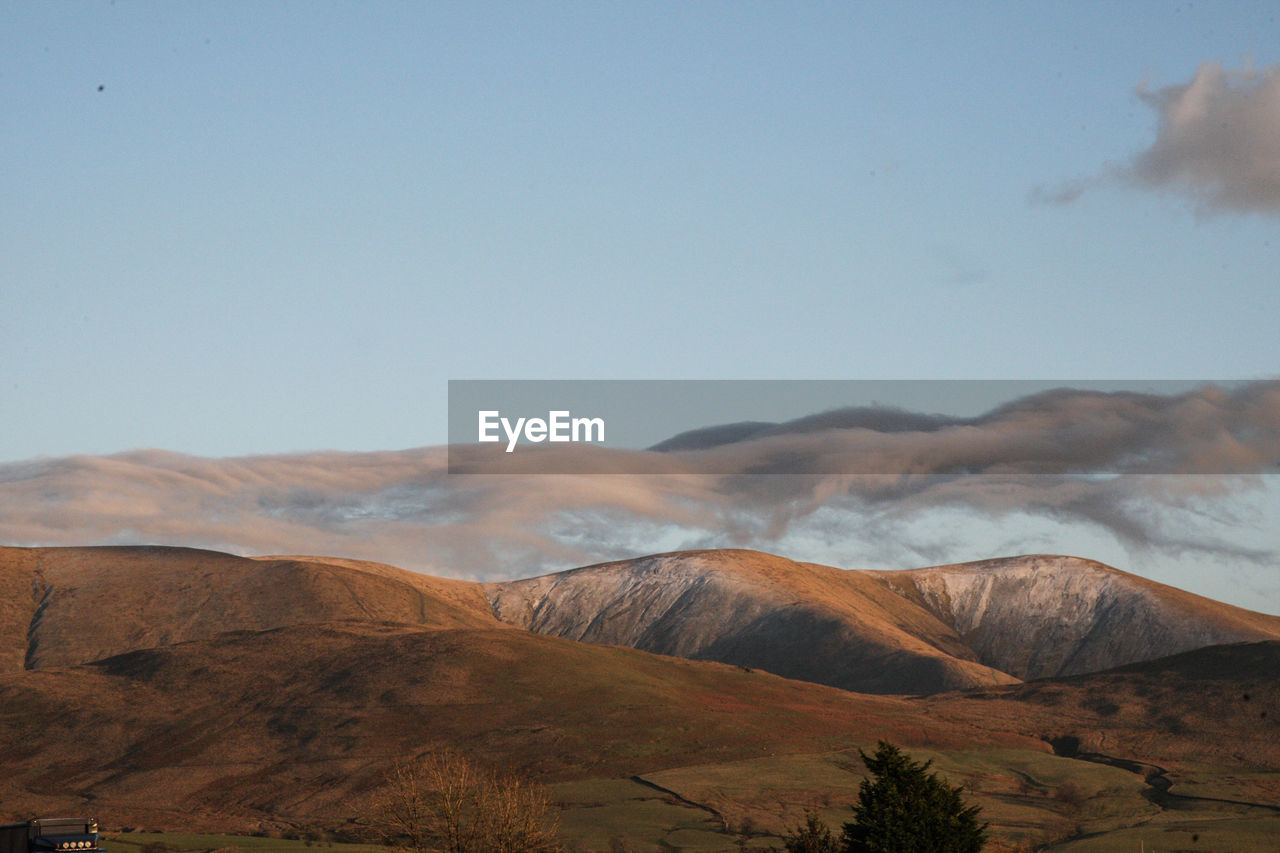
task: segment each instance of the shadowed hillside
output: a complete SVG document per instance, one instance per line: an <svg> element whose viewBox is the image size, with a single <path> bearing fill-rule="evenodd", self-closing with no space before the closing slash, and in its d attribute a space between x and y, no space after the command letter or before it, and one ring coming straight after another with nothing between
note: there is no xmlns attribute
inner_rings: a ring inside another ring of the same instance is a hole
<svg viewBox="0 0 1280 853"><path fill-rule="evenodd" d="M1063 752L1092 751L1131 758L1159 756L1166 761L1222 762L1275 770L1280 767L1280 641L1214 646L1101 672L922 699L943 720L971 722L1004 733L1016 732L1047 740L1062 739L1056 747ZM1272 787L1275 804L1280 805L1279 780Z"/></svg>

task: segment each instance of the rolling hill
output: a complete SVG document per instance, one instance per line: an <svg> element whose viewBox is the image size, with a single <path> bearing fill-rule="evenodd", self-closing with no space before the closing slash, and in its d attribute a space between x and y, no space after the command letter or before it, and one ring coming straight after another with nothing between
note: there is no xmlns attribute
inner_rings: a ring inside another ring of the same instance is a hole
<svg viewBox="0 0 1280 853"><path fill-rule="evenodd" d="M0 548L0 587L6 591L4 628L0 630L0 656L9 669L38 668L86 663L125 652L212 637L230 631L271 629L291 625L342 620L386 621L435 627L498 627L477 585L423 576L386 566L345 561L326 562L313 558L244 558L211 551L161 547Z"/></svg>
<svg viewBox="0 0 1280 853"><path fill-rule="evenodd" d="M552 784L569 832L586 850L608 849L619 834L639 849L732 850L738 839L764 850L809 807L839 820L862 775L856 752L884 737L933 758L983 805L1001 838L1053 840L1067 848L1164 820L1191 821L1220 850L1280 827L1280 643L1270 638L1276 619L1231 608L1074 558L1027 557L903 572L850 572L748 551L670 553L493 586L430 578L380 564L326 557L241 558L205 550L144 548L0 548L0 800L12 814L94 811L107 824L245 832L325 831L338 837L373 839L378 787L391 765L447 746ZM1170 657L1022 683L1020 675L1063 671L1198 642L1215 643ZM877 696L818 683L823 679L929 696Z"/></svg>
<svg viewBox="0 0 1280 853"><path fill-rule="evenodd" d="M962 718L997 720L999 731L1032 733L1050 742L1060 735L1077 744L1072 749L1139 754L1158 752L1169 760L1232 761L1280 768L1280 669L1280 641L1213 646L1100 672L930 698L941 706L963 709ZM1050 733L1043 724L1048 718L1064 730ZM984 705L981 714L968 703Z"/></svg>

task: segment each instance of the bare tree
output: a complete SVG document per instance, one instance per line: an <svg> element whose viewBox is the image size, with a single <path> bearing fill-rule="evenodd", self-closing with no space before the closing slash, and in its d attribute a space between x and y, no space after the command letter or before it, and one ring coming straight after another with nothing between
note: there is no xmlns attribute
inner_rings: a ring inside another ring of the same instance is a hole
<svg viewBox="0 0 1280 853"><path fill-rule="evenodd" d="M397 762L386 775L380 810L386 836L412 853L426 853L437 850L443 853L554 853L560 849L557 839L558 819L545 788L515 774L481 768L464 756L451 750L434 753L414 762Z"/></svg>

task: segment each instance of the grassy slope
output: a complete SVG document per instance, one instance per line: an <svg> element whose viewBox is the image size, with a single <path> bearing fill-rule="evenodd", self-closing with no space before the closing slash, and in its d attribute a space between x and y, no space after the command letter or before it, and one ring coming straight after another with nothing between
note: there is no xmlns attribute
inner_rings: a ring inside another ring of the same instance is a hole
<svg viewBox="0 0 1280 853"><path fill-rule="evenodd" d="M31 613L33 587L42 604L28 631L19 613L22 631L0 635L10 658L21 652L36 667L75 665L130 651L207 638L233 630L264 630L291 625L341 620L390 621L434 627L501 627L489 612L478 585L416 577L407 572L395 575L349 566L316 562L313 558L256 560L196 549L136 547L0 549L0 579Z"/></svg>
<svg viewBox="0 0 1280 853"><path fill-rule="evenodd" d="M1165 840L1198 834L1216 849L1259 849L1249 839L1275 825L1273 816L1212 803L1174 814L1163 813L1142 797L1143 779L1129 772L1047 754L1032 738L1001 742L1000 713L1031 707L1042 724L1082 721L1089 683L1041 683L1032 698L903 700L856 696L753 672L504 631L477 632L344 624L335 626L301 626L125 655L93 666L29 673L43 702L28 715L6 716L3 730L31 736L41 767L19 767L19 782L48 790L94 789L96 812L157 825L288 829L295 825L359 831L366 796L386 758L450 742L493 762L517 763L555 784L567 835L587 849L607 849L611 837L625 838L639 849L660 849L660 841L692 850L727 850L746 829L756 846L769 845L811 805L836 826L846 818L862 774L853 746L870 747L879 736L911 744L954 782L965 784L1003 838L1047 842L1085 835L1069 849L1102 849L1103 841L1138 839L1132 828L1160 829ZM1280 788L1276 770L1242 764L1223 752L1220 761L1187 763L1188 793L1268 801ZM44 763L67 743L102 735L102 720L82 717L76 692L86 690L109 707L132 698L135 716L122 728L149 734L127 742L100 741L92 760L67 749L51 768ZM979 705L992 734L975 736L974 719L941 721ZM1202 752L1237 723L1229 718L1203 733ZM189 705L161 705L185 685ZM190 667L198 662L204 687L191 691ZM1125 729L1122 718L1106 734L1119 745ZM1230 682L1223 660L1215 660L1220 684ZM164 791L168 813L155 810L156 791ZM1201 662L1174 665L1173 671L1199 671ZM1157 666L1158 678L1168 681L1170 666ZM1045 708L1035 704L1046 695L1059 695ZM1127 755L1162 761L1160 752ZM627 778L634 774L671 795ZM0 695L17 680L0 679ZM282 651L296 666L279 666Z"/></svg>
<svg viewBox="0 0 1280 853"><path fill-rule="evenodd" d="M902 699L862 696L723 665L666 658L623 648L590 646L506 629L436 630L392 624L337 623L241 633L116 656L87 666L52 668L0 677L0 723L10 746L9 780L42 798L71 804L66 791L91 793L98 809L145 816L161 790L166 808L197 816L203 827L342 823L360 818L375 782L394 759L456 745L487 762L509 764L544 779L611 778L679 766L799 751L824 751L879 737L952 746L972 737L957 727L931 728L923 712ZM988 742L1032 742L989 733Z"/></svg>

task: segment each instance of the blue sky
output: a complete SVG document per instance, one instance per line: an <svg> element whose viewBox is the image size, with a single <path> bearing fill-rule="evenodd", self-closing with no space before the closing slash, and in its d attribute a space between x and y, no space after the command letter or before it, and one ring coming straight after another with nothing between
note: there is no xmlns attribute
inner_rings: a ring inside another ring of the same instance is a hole
<svg viewBox="0 0 1280 853"><path fill-rule="evenodd" d="M790 485L654 478L471 478L447 476L439 448L446 439L448 379L1020 379L1057 381L1275 378L1280 293L1280 44L1274 3L143 3L0 3L0 542L23 545L153 542L257 553L321 550L460 577L506 578L669 548L747 546L849 567L898 568L1032 551L1076 553L1245 606L1280 612L1277 476L1033 482L980 477L882 493L832 475ZM1173 424L1242 424L1266 461L1273 391L1225 402L1211 392L1181 401ZM1214 452L1238 450L1227 428Z"/></svg>
<svg viewBox="0 0 1280 853"><path fill-rule="evenodd" d="M0 460L153 447L205 455L406 448L444 441L447 378L1251 378L1274 375L1279 237L1275 213L1201 209L1184 194L1103 180L1070 205L1034 204L1032 194L1124 164L1155 141L1159 114L1134 91L1188 84L1202 62L1265 70L1280 61L1274 3L659 4L119 3L7 3L0 7L0 391Z"/></svg>

